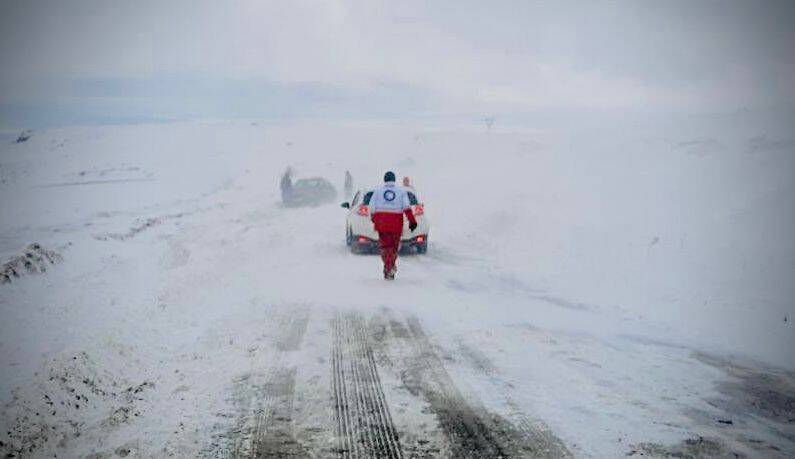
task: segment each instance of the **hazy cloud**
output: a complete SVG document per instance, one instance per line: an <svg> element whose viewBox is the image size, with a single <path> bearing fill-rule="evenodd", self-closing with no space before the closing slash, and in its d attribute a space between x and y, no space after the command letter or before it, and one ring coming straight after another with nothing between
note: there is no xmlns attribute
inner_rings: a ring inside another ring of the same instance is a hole
<svg viewBox="0 0 795 459"><path fill-rule="evenodd" d="M296 106L312 111L331 94L346 111L410 114L421 110L439 113L518 112L548 108L603 109L650 107L679 110L729 111L744 107L760 108L795 103L795 26L795 3L784 1L573 1L551 2L513 1L299 1L279 2L247 1L18 1L5 0L0 13L0 51L4 64L0 69L0 102L5 123L15 115L8 108L57 102L78 107L88 99L104 98L133 99L144 105L151 99L222 98L230 94L249 95L260 105L280 91ZM257 107L239 96L240 112L257 113Z"/></svg>

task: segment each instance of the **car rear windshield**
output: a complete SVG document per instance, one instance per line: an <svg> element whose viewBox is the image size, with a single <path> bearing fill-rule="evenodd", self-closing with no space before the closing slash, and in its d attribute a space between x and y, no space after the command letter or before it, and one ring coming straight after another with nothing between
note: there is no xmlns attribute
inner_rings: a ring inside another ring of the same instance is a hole
<svg viewBox="0 0 795 459"><path fill-rule="evenodd" d="M415 194L411 192L407 192L409 199L411 205L416 205L419 203ZM373 193L372 191L365 193L363 200L363 205L369 205L369 203Z"/></svg>

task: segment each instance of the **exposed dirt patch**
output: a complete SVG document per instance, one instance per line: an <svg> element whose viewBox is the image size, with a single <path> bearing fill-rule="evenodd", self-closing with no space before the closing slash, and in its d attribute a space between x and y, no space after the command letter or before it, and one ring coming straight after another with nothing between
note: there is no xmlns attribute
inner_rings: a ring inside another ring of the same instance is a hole
<svg viewBox="0 0 795 459"><path fill-rule="evenodd" d="M791 426L788 432L782 432L791 441L795 442L795 373L768 368L752 368L714 357L702 354L695 355L700 361L720 368L733 378L718 384L718 391L726 397L711 400L716 406L728 412L743 413L749 413L785 425Z"/></svg>
<svg viewBox="0 0 795 459"><path fill-rule="evenodd" d="M169 218L178 218L182 216L180 213L172 216L158 217L149 218L137 223L126 232L122 233L110 233L102 235L96 235L94 239L103 240L112 240L123 241L134 237L140 233L148 229L159 225Z"/></svg>
<svg viewBox="0 0 795 459"><path fill-rule="evenodd" d="M715 387L718 394L705 398L706 408L689 407L684 413L695 421L703 437L692 438L675 445L664 445L657 443L641 443L634 445L628 454L655 457L709 458L761 457L787 458L795 456L795 375L791 372L748 361L741 362L695 352L694 357L702 363L721 369L729 377L717 381Z"/></svg>
<svg viewBox="0 0 795 459"><path fill-rule="evenodd" d="M62 256L56 251L44 249L37 243L32 243L25 247L22 254L14 257L3 265L0 271L0 284L5 284L28 274L40 274L46 272L49 266L53 265L62 261Z"/></svg>
<svg viewBox="0 0 795 459"><path fill-rule="evenodd" d="M141 178L131 178L127 179L118 179L96 180L91 180L72 182L63 182L37 186L39 188L52 188L67 187L78 186L93 185L116 184L123 183L146 182L154 181L153 179Z"/></svg>
<svg viewBox="0 0 795 459"><path fill-rule="evenodd" d="M702 362L720 369L730 377L716 383L716 389L720 395L711 397L705 401L721 414L717 417L712 413L694 410L688 413L701 423L720 427L720 432L733 447L745 449L752 455L763 454L774 457L795 457L795 373L752 362L740 363L723 358L697 353L694 357Z"/></svg>
<svg viewBox="0 0 795 459"><path fill-rule="evenodd" d="M33 130L23 130L19 135L16 140L15 143L23 143L27 141L31 138L33 134Z"/></svg>
<svg viewBox="0 0 795 459"><path fill-rule="evenodd" d="M109 240L124 241L132 238L147 230L165 223L172 220L177 220L187 216L208 210L208 208L202 208L189 211L181 212L143 219L139 219L135 221L128 231L124 232L107 233L94 235L94 239L105 241Z"/></svg>
<svg viewBox="0 0 795 459"><path fill-rule="evenodd" d="M74 355L62 355L50 360L33 384L13 389L11 401L0 408L0 457L11 457L42 456L56 454L63 446L76 441L84 441L87 432L93 432L105 436L123 424L131 422L142 414L138 402L153 385L149 380L132 386L118 375L102 369L87 353L81 352Z"/></svg>
<svg viewBox="0 0 795 459"><path fill-rule="evenodd" d="M656 458L672 458L695 459L703 458L722 459L737 459L745 456L727 449L720 441L698 437L700 438L688 439L674 445L667 446L656 443L642 443L631 446L631 450L627 454L627 456L638 456Z"/></svg>

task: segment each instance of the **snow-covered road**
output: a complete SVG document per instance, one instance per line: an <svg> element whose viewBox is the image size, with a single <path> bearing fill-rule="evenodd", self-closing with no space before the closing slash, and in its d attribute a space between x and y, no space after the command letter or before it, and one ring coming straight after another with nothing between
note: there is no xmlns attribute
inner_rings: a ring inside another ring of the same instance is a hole
<svg viewBox="0 0 795 459"><path fill-rule="evenodd" d="M0 250L4 263L34 241L63 257L58 263L0 286L0 453L14 457L446 457L605 457L676 454L712 457L795 456L795 330L792 325L795 250L787 228L792 219L793 155L787 148L751 155L744 148L751 134L733 131L692 151L691 131L635 133L604 142L554 131L481 132L475 129L438 130L377 125L274 125L217 122L36 131L27 143L2 145L0 160L3 199ZM413 177L425 200L432 227L429 254L401 257L395 282L381 280L378 257L351 255L344 244L344 211L335 205L287 210L278 201L278 176L290 164L303 176L324 175L340 187L343 171L350 168L358 185L374 184L387 167Z"/></svg>

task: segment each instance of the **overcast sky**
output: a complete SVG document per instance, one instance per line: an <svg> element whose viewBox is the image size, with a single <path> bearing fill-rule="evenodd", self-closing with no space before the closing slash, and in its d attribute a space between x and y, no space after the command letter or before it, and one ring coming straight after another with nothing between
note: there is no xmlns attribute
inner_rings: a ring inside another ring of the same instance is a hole
<svg viewBox="0 0 795 459"><path fill-rule="evenodd" d="M0 124L12 126L80 121L235 116L410 116L433 114L519 113L553 109L621 110L628 109L730 112L743 108L758 109L795 105L795 1L545 1L378 1L240 1L0 0Z"/></svg>

